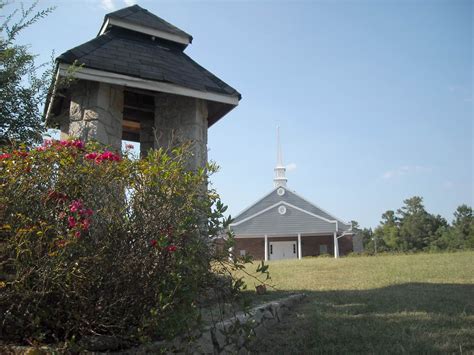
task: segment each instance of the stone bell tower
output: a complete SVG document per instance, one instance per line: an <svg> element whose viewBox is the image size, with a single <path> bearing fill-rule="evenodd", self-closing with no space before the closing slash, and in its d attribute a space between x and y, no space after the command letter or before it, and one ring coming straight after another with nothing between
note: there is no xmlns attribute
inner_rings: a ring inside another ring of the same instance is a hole
<svg viewBox="0 0 474 355"><path fill-rule="evenodd" d="M48 126L61 129L61 138L78 137L85 140L92 139L120 150L122 140L139 141L143 157L149 148L169 147L186 141L192 141L193 159L191 165L197 168L207 162L207 129L239 104L241 94L188 57L183 51L192 41L192 36L137 5L133 5L106 15L97 37L64 53L57 58L57 67L52 92L46 104L46 118ZM72 85L64 85L65 79L73 77Z"/></svg>

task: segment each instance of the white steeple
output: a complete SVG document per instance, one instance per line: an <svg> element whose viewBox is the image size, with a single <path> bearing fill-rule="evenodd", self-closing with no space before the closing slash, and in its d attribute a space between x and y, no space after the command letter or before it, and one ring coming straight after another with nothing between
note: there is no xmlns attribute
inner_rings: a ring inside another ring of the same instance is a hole
<svg viewBox="0 0 474 355"><path fill-rule="evenodd" d="M286 187L287 179L285 175L286 171L286 167L283 164L283 160L280 141L280 136L279 127L277 127L277 164L274 170L275 171L274 186L275 187Z"/></svg>

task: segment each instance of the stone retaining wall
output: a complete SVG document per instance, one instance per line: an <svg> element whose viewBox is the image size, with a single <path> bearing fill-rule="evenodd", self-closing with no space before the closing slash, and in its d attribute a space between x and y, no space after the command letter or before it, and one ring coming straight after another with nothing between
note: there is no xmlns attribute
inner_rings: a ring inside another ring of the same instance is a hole
<svg viewBox="0 0 474 355"><path fill-rule="evenodd" d="M261 305L254 308L247 313L240 313L233 317L209 327L205 328L201 336L191 345L186 353L199 354L248 354L248 346L253 342L264 336L271 327L278 323L293 306L305 298L305 294L295 294L288 297ZM142 346L131 351L129 350L121 354L147 354L157 353L170 346L179 349L182 341L178 338L171 343L167 342L158 342Z"/></svg>
<svg viewBox="0 0 474 355"><path fill-rule="evenodd" d="M278 323L291 308L305 297L305 294L295 294L283 299L264 304L256 307L247 314L240 314L228 320L219 323L214 327L210 327L206 329L202 337L198 340L197 345L201 347L194 353L219 354L248 354L248 349L249 341L247 332L244 331L245 327L241 331L226 337L225 334L232 331L236 324L244 324L250 328L251 335L255 336L252 340L257 339L265 335L268 329ZM212 341L209 344L209 335Z"/></svg>

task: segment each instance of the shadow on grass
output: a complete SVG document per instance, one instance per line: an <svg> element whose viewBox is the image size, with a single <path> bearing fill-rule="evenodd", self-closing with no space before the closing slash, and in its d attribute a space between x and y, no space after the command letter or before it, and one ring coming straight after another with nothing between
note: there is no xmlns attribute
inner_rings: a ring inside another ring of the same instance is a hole
<svg viewBox="0 0 474 355"><path fill-rule="evenodd" d="M301 304L279 324L271 329L267 337L261 339L255 344L253 352L264 353L450 353L467 353L474 352L474 285L462 284L407 283L366 290L300 291L308 295L307 301ZM285 292L270 293L265 296L268 300L286 296Z"/></svg>

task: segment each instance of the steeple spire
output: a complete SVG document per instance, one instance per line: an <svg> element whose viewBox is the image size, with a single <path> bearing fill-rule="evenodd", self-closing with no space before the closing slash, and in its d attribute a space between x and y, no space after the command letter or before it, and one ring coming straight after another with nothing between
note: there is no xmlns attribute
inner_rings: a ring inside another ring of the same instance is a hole
<svg viewBox="0 0 474 355"><path fill-rule="evenodd" d="M286 167L283 164L283 160L281 147L280 136L280 129L281 128L277 127L277 164L274 170L275 171L274 186L275 187L286 187L287 179L285 175L286 171Z"/></svg>

